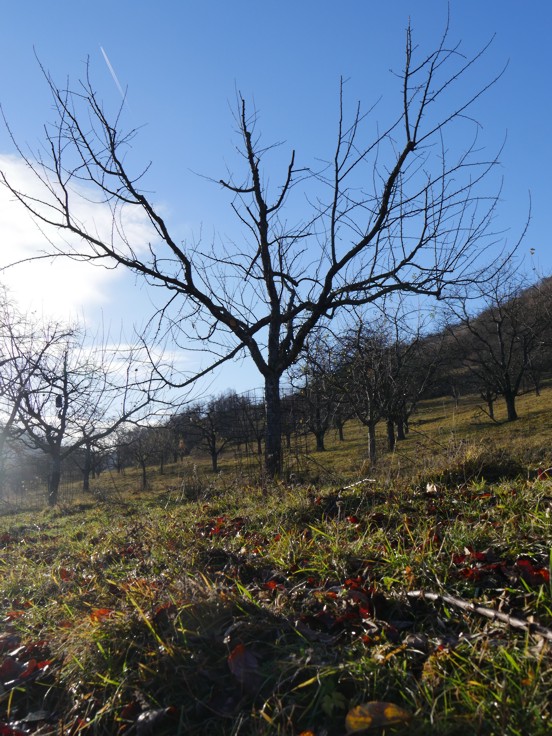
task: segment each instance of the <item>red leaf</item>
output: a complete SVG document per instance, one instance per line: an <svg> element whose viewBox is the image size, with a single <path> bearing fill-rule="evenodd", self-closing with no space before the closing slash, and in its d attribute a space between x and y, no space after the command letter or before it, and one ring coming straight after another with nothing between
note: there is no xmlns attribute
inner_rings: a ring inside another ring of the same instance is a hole
<svg viewBox="0 0 552 736"><path fill-rule="evenodd" d="M119 719L125 721L133 721L140 715L141 707L137 701L131 701L124 706L121 711L119 715Z"/></svg>
<svg viewBox="0 0 552 736"><path fill-rule="evenodd" d="M20 679L24 679L30 676L37 668L37 661L34 659L30 659L24 666L23 670L20 672L19 677Z"/></svg>
<svg viewBox="0 0 552 736"><path fill-rule="evenodd" d="M27 736L25 732L4 722L0 722L0 736Z"/></svg>
<svg viewBox="0 0 552 736"><path fill-rule="evenodd" d="M240 642L231 652L228 658L228 665L231 672L234 676L246 690L257 690L260 684L259 664L256 656Z"/></svg>
<svg viewBox="0 0 552 736"><path fill-rule="evenodd" d="M364 581L359 575L355 578L349 578L344 581L343 585L347 588L353 590L357 590L363 587Z"/></svg>
<svg viewBox="0 0 552 736"><path fill-rule="evenodd" d="M17 660L13 657L6 657L0 666L0 682L5 683L15 680L20 674L25 667Z"/></svg>
<svg viewBox="0 0 552 736"><path fill-rule="evenodd" d="M546 584L550 582L550 573L548 569L540 567L535 567L533 563L530 560L523 559L516 561L515 566L519 570L521 578L530 585L534 585L534 586Z"/></svg>
<svg viewBox="0 0 552 736"><path fill-rule="evenodd" d="M106 619L113 615L114 612L113 609L103 608L99 608L94 610L90 613L90 618L92 621L97 623Z"/></svg>

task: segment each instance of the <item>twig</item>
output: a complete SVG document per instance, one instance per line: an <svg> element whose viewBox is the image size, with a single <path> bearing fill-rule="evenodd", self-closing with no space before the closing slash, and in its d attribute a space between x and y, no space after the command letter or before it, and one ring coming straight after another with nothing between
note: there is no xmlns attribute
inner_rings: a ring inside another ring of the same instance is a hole
<svg viewBox="0 0 552 736"><path fill-rule="evenodd" d="M418 590L406 592L408 597L428 600L433 601L441 601L455 607L483 616L492 620L504 623L513 628L521 629L531 634L536 634L551 642L552 640L552 630L541 625L478 605L472 602L446 594L440 594Z"/></svg>

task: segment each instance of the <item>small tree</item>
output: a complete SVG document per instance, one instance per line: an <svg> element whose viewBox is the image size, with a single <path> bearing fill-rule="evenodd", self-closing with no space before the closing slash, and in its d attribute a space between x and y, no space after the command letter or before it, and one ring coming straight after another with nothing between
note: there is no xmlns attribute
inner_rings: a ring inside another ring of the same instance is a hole
<svg viewBox="0 0 552 736"><path fill-rule="evenodd" d="M161 448L156 427L144 426L139 426L128 429L119 436L119 444L125 456L130 459L133 463L139 467L141 480L141 490L145 492L149 487L148 474L148 468L159 460L161 453Z"/></svg>
<svg viewBox="0 0 552 736"><path fill-rule="evenodd" d="M383 416L383 404L382 397L385 391L384 385L388 379L387 367L388 357L388 346L386 333L377 327L368 327L361 321L355 329L351 329L340 336L338 343L338 352L340 356L340 363L334 373L334 381L344 395L355 416L368 429L368 449L370 462L375 465L377 458L376 428Z"/></svg>
<svg viewBox="0 0 552 736"><path fill-rule="evenodd" d="M301 424L314 435L316 443L316 450L320 452L325 451L325 436L333 421L337 407L336 394L336 383L333 379L332 350L328 342L318 335L306 344L303 359L291 375L291 380L296 392L295 396Z"/></svg>
<svg viewBox="0 0 552 736"><path fill-rule="evenodd" d="M239 426L241 409L239 399L234 392L228 392L210 400L204 404L198 403L186 410L180 417L180 425L184 438L194 446L202 446L207 452L211 460L213 472L217 472L219 456L239 435Z"/></svg>

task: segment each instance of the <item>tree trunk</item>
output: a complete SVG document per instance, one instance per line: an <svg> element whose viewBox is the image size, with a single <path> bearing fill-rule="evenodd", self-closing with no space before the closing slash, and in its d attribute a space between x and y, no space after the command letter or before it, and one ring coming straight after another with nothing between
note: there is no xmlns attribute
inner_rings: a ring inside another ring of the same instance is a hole
<svg viewBox="0 0 552 736"><path fill-rule="evenodd" d="M325 433L320 431L316 432L314 432L316 440L316 451L325 451L324 438Z"/></svg>
<svg viewBox="0 0 552 736"><path fill-rule="evenodd" d="M388 419L386 424L387 428L387 432L388 448L391 453L395 448L395 427L393 419Z"/></svg>
<svg viewBox="0 0 552 736"><path fill-rule="evenodd" d="M91 448L85 445L85 451L83 473L83 492L87 494L90 490L90 478L92 466L91 453Z"/></svg>
<svg viewBox="0 0 552 736"><path fill-rule="evenodd" d="M48 502L50 506L56 505L58 501L60 480L61 478L61 459L59 455L52 456L50 471L48 481Z"/></svg>
<svg viewBox="0 0 552 736"><path fill-rule="evenodd" d="M265 468L267 475L271 478L276 478L281 474L282 468L281 416L280 389L279 391L280 376L276 374L272 374L265 377L265 397L266 417L265 440Z"/></svg>
<svg viewBox="0 0 552 736"><path fill-rule="evenodd" d="M218 471L218 454L216 451L212 451L211 454L212 471L215 473Z"/></svg>
<svg viewBox="0 0 552 736"><path fill-rule="evenodd" d="M376 425L377 424L373 423L368 424L369 444L369 458L371 463L375 465L377 459L376 442Z"/></svg>
<svg viewBox="0 0 552 736"><path fill-rule="evenodd" d="M404 441L406 438L405 427L405 423L403 418L399 418L397 421L397 432L396 439L399 441Z"/></svg>
<svg viewBox="0 0 552 736"><path fill-rule="evenodd" d="M142 490L146 490L148 486L147 479L147 469L145 461L140 463L142 472Z"/></svg>
<svg viewBox="0 0 552 736"><path fill-rule="evenodd" d="M515 403L516 395L512 392L508 392L504 394L507 411L507 421L514 421L518 419Z"/></svg>

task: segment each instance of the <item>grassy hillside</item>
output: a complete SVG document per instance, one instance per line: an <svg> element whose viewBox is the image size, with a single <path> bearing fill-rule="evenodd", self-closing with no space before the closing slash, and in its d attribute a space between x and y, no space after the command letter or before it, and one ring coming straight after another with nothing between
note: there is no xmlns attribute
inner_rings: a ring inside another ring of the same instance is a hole
<svg viewBox="0 0 552 736"><path fill-rule="evenodd" d="M552 727L551 691L552 591L550 579L552 534L552 479L537 476L536 467L551 465L551 389L520 400L520 421L514 425L493 424L479 414L475 403L428 402L413 419L409 436L392 456L383 454L376 470L366 465L364 432L350 422L344 444L331 437L327 453L308 452L303 461L311 482L258 486L237 473L230 454L223 460L222 473L214 477L203 458L191 458L161 475L151 470L152 490L139 492L139 477L130 471L123 478L100 478L96 494L53 509L3 515L0 526L0 734L286 734L330 736L348 733L408 734L550 734ZM346 482L368 477L372 479L345 489Z"/></svg>

